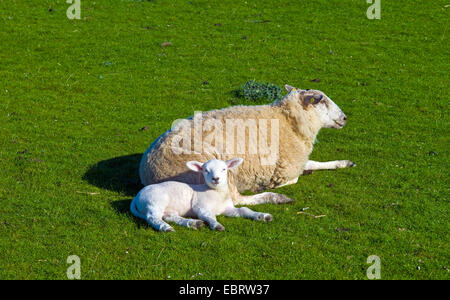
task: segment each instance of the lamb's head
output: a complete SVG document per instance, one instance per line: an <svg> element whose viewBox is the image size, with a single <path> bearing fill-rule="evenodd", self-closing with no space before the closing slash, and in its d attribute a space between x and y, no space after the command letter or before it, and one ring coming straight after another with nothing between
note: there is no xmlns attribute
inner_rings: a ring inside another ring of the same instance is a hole
<svg viewBox="0 0 450 300"><path fill-rule="evenodd" d="M286 90L291 93L295 93L301 105L306 109L312 109L316 112L322 123L322 127L329 128L333 128L340 129L345 126L346 122L346 116L338 106L324 93L318 90L305 90L297 89L289 85L285 85Z"/></svg>
<svg viewBox="0 0 450 300"><path fill-rule="evenodd" d="M226 161L213 159L206 162L202 163L195 161L190 161L186 163L187 167L191 170L195 172L202 173L204 177L206 183L209 187L213 189L217 189L227 187L228 183L227 176L227 171L234 168L238 166L243 162L243 158L234 158Z"/></svg>

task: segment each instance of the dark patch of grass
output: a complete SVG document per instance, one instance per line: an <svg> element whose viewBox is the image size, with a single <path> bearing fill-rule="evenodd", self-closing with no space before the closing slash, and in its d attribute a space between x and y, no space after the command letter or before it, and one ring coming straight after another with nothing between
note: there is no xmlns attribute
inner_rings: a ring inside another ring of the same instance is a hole
<svg viewBox="0 0 450 300"><path fill-rule="evenodd" d="M258 82L254 80L249 80L238 89L233 92L236 98L242 98L239 100L240 104L244 103L251 104L261 104L281 99L283 95L283 89L275 84ZM231 103L236 104L237 100Z"/></svg>

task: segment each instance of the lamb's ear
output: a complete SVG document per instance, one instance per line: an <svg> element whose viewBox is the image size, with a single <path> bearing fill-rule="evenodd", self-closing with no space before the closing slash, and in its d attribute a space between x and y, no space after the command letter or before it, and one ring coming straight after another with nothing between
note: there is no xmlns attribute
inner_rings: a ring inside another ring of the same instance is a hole
<svg viewBox="0 0 450 300"><path fill-rule="evenodd" d="M315 94L311 95L308 95L304 96L302 102L304 106L308 106L310 104L316 104L320 102L323 98L323 95L321 94Z"/></svg>
<svg viewBox="0 0 450 300"><path fill-rule="evenodd" d="M235 158L228 160L225 162L227 166L228 169L232 169L240 165L243 161L243 159L241 158Z"/></svg>
<svg viewBox="0 0 450 300"><path fill-rule="evenodd" d="M285 88L288 92L295 91L296 89L296 88L287 84L286 83Z"/></svg>
<svg viewBox="0 0 450 300"><path fill-rule="evenodd" d="M195 172L201 172L203 171L202 166L203 164L199 162L195 161L190 161L186 163L186 166L191 170Z"/></svg>

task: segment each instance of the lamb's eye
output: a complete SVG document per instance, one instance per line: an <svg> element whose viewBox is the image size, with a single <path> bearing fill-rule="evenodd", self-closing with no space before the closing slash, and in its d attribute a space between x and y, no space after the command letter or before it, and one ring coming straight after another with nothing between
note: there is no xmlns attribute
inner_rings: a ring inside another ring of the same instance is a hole
<svg viewBox="0 0 450 300"><path fill-rule="evenodd" d="M223 169L223 171L226 171L226 169Z"/></svg>

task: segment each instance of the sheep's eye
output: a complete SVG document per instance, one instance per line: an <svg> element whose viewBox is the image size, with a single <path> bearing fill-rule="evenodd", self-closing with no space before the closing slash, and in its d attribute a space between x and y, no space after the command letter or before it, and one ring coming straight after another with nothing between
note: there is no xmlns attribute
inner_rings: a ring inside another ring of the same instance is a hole
<svg viewBox="0 0 450 300"><path fill-rule="evenodd" d="M223 170L224 171L226 171L225 167Z"/></svg>

